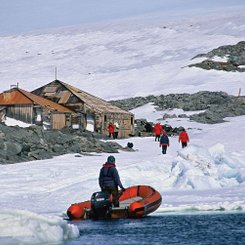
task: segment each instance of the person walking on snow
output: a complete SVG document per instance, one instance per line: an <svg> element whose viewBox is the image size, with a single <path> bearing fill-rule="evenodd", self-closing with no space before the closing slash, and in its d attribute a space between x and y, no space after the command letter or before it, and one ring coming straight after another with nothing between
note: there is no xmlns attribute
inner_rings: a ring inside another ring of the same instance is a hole
<svg viewBox="0 0 245 245"><path fill-rule="evenodd" d="M182 148L185 148L187 146L187 142L189 142L189 137L185 129L182 129L182 132L180 133L178 141L181 142L182 146Z"/></svg>
<svg viewBox="0 0 245 245"><path fill-rule="evenodd" d="M166 154L167 148L168 146L169 148L169 139L165 131L162 132L162 137L161 135L159 146L162 147L162 154Z"/></svg>
<svg viewBox="0 0 245 245"><path fill-rule="evenodd" d="M155 141L159 141L160 140L160 136L163 130L161 125L159 122L155 124L154 127Z"/></svg>
<svg viewBox="0 0 245 245"><path fill-rule="evenodd" d="M115 164L115 157L113 156L109 156L107 159L106 163L104 164L103 165L100 171L99 178L99 185L102 191L104 192L108 192L111 194L112 194L113 199L113 203L114 207L119 207L119 197L118 186L120 187L123 192L125 189L122 184L117 170Z"/></svg>
<svg viewBox="0 0 245 245"><path fill-rule="evenodd" d="M112 135L113 139L114 137L114 127L113 123L109 123L108 127L109 137L110 139Z"/></svg>
<svg viewBox="0 0 245 245"><path fill-rule="evenodd" d="M119 129L119 125L118 122L115 122L114 125L114 133L113 138L116 139L118 138Z"/></svg>

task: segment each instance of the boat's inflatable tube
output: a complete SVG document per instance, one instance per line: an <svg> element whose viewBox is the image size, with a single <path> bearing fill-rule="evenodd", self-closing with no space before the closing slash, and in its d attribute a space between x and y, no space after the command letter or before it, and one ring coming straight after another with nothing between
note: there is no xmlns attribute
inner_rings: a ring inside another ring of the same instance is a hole
<svg viewBox="0 0 245 245"><path fill-rule="evenodd" d="M84 219L85 217L85 212L87 209L91 209L91 201L84 201L84 202L72 204L68 209L67 211L67 215L69 218L69 219L73 220L80 219Z"/></svg>
<svg viewBox="0 0 245 245"><path fill-rule="evenodd" d="M162 200L160 193L150 186L142 185L135 186L129 187L123 192L119 198L120 208L127 211L127 215L123 217L135 218L139 218L145 216L150 213L154 212L161 204ZM67 214L70 220L83 219L91 218L90 217L89 213L91 209L91 201L86 201L79 203L73 204L67 209ZM113 214L114 210L112 207L111 211ZM114 212L118 211L117 207Z"/></svg>
<svg viewBox="0 0 245 245"><path fill-rule="evenodd" d="M137 201L132 202L129 206L128 210L129 216L135 218L142 217L150 213L155 211L161 204L162 200L162 198L159 192L152 188L153 187L142 185L138 185L140 186L133 186L126 189L122 194L119 199L119 202L121 202L128 199L132 199L135 197L140 197L141 199Z"/></svg>

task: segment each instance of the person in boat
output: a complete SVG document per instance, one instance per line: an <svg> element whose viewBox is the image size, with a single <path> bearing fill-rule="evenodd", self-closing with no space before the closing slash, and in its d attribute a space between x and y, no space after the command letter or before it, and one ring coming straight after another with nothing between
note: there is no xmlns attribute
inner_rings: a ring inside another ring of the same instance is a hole
<svg viewBox="0 0 245 245"><path fill-rule="evenodd" d="M166 132L164 130L162 133L162 137L161 135L159 146L162 147L162 154L166 154L167 148L168 146L169 148L169 139Z"/></svg>
<svg viewBox="0 0 245 245"><path fill-rule="evenodd" d="M113 199L113 203L114 207L119 207L119 195L118 186L120 187L123 192L125 189L122 184L117 170L115 164L115 157L113 156L109 156L105 164L104 163L101 169L100 168L99 181L99 185L102 191L104 192L108 192L111 194L112 194Z"/></svg>
<svg viewBox="0 0 245 245"><path fill-rule="evenodd" d="M187 146L187 142L189 142L189 137L185 129L182 129L182 132L180 133L178 141L181 142L182 146L182 148L185 148Z"/></svg>

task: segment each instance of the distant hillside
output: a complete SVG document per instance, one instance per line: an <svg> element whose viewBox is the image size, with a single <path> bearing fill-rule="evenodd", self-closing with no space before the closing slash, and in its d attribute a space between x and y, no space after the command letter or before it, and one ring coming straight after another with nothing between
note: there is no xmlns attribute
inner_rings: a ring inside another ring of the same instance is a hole
<svg viewBox="0 0 245 245"><path fill-rule="evenodd" d="M205 112L197 114L190 116L190 119L202 123L217 123L224 122L224 117L230 117L242 115L245 115L245 96L231 96L226 93L222 92L216 92L202 91L192 94L173 94L156 96L138 97L121 100L111 101L113 104L126 110L131 110L133 109L151 102L156 106L158 106L158 110L162 110L178 108L182 109L185 111L192 111L205 110Z"/></svg>

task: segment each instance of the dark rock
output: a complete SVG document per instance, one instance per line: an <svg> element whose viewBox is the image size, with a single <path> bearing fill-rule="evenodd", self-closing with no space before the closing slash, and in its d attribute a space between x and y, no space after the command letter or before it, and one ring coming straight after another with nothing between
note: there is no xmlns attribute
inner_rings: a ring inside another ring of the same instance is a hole
<svg viewBox="0 0 245 245"><path fill-rule="evenodd" d="M69 153L94 152L100 152L117 153L119 149L123 150L122 146L121 146L115 142L102 142L99 137L99 136L90 132L75 131L69 130L53 130L47 131L38 126L33 126L28 128L14 127L10 127L0 124L0 135L1 139L0 144L0 163L3 164L14 163L33 160L38 160L51 158L58 155Z"/></svg>
<svg viewBox="0 0 245 245"><path fill-rule="evenodd" d="M231 72L229 71L238 72L245 72L245 68L238 67L245 65L245 41L241 41L235 45L229 45L221 46L205 54L200 54L191 59L193 59L203 57L207 59L203 61L202 62L189 65L189 67L198 67L204 69L211 70L209 69L221 70ZM211 60L216 56L223 58L227 58L225 59L228 60L223 62Z"/></svg>
<svg viewBox="0 0 245 245"><path fill-rule="evenodd" d="M232 116L245 115L245 97L243 96L237 97L228 95L227 93L221 92L202 91L192 94L174 94L155 96L149 96L145 98L139 97L135 98L137 104L134 104L134 98L122 100L118 103L114 101L112 103L124 109L128 110L134 108L140 104L154 103L154 106L158 106L158 110L162 110L178 108L182 109L185 111L196 111L205 110L206 113L197 114L189 117L192 120L203 123L218 123L223 122L225 117ZM135 135L141 136L146 135L146 130L143 128L149 123L153 126L153 122L148 122L144 119L136 119L135 122L136 126ZM167 119L170 115L166 115Z"/></svg>

